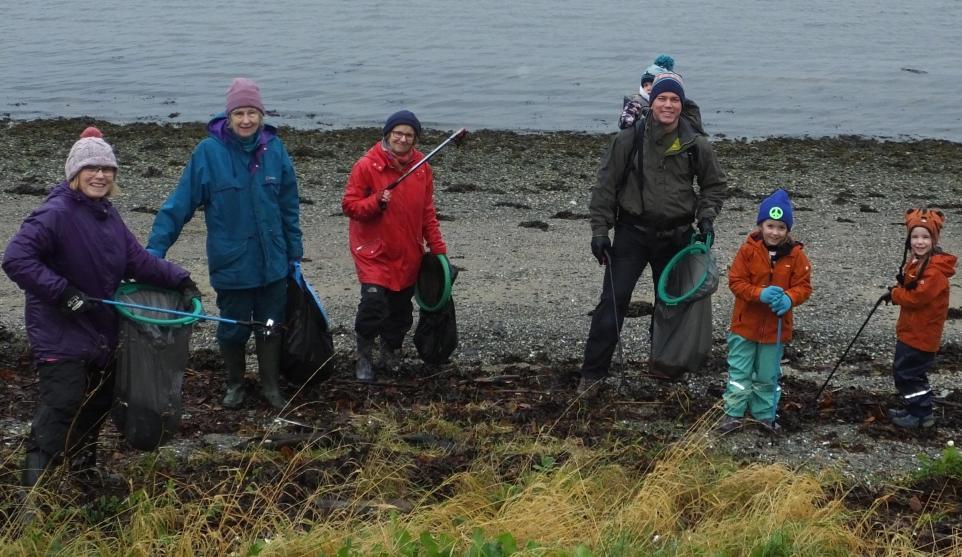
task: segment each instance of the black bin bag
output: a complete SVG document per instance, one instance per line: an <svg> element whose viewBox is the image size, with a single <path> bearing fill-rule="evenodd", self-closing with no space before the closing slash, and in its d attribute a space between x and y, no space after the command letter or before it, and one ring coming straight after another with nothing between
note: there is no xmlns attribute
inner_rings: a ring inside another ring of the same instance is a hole
<svg viewBox="0 0 962 557"><path fill-rule="evenodd" d="M445 255L424 254L415 289L415 299L419 306L419 316L413 339L420 358L426 363L438 365L448 362L458 344L458 336L454 301L451 295L452 287L459 270L449 263Z"/></svg>
<svg viewBox="0 0 962 557"><path fill-rule="evenodd" d="M122 316L112 416L115 423L129 445L140 450L153 450L173 437L178 431L183 411L182 388L189 357L189 342L195 318L174 316L168 313L116 306ZM158 308L166 308L183 311L180 293L137 283L122 284L115 296L116 301ZM199 300L194 307L196 312L200 311Z"/></svg>
<svg viewBox="0 0 962 557"><path fill-rule="evenodd" d="M694 243L674 257L666 267L659 282L658 297L654 310L649 368L652 375L674 380L681 378L687 372L692 373L697 372L710 352L712 344L712 317L711 296L717 289L719 281L719 270L710 249L699 243Z"/></svg>
<svg viewBox="0 0 962 557"><path fill-rule="evenodd" d="M334 366L332 356L334 352L330 322L318 295L303 275L300 265L295 265L288 278L286 310L286 316L283 328L283 348L281 356L281 372L289 381L298 385L303 385L308 382L323 381L331 376Z"/></svg>

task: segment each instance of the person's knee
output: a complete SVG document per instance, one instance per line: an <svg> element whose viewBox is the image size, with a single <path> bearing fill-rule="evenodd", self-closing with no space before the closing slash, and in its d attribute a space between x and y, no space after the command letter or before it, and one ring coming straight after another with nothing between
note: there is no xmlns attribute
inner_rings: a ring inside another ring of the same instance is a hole
<svg viewBox="0 0 962 557"><path fill-rule="evenodd" d="M360 301L355 321L355 331L362 336L370 338L378 334L384 322L390 316L390 307L385 288L374 285L362 285Z"/></svg>
<svg viewBox="0 0 962 557"><path fill-rule="evenodd" d="M231 345L245 345L250 336L251 332L250 327L225 323L219 323L217 330L216 337L219 342Z"/></svg>
<svg viewBox="0 0 962 557"><path fill-rule="evenodd" d="M79 409L85 398L87 389L87 372L83 362L66 361L41 366L39 370L40 380L40 399L42 404L58 414L73 414Z"/></svg>

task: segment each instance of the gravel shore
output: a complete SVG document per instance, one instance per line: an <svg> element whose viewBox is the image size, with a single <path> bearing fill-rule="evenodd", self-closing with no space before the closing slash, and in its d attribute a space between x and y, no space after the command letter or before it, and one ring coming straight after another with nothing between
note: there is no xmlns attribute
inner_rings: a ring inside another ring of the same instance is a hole
<svg viewBox="0 0 962 557"><path fill-rule="evenodd" d="M471 134L463 146L449 149L434 162L436 203L452 261L462 269L455 290L461 340L455 363L485 366L513 360L544 362L576 369L601 284L602 270L590 255L587 204L599 161L612 136L574 133L521 134L483 130ZM837 359L885 287L893 282L904 239L902 213L910 206L940 207L948 214L941 245L950 253L962 253L962 199L962 145L943 141L885 142L853 137L715 141L716 152L729 178L730 196L716 224L718 238L713 252L724 270L753 224L759 200L778 186L791 192L796 209L794 236L804 243L813 265L813 297L796 311L796 335L785 377L819 383L826 369ZM4 245L49 187L62 178L64 158L85 125L97 124L117 150L123 193L114 200L129 227L144 241L156 211L176 183L193 147L205 134L202 125L113 124L76 120L2 122L0 169L3 175L0 235ZM334 131L280 130L299 175L302 225L305 237L305 274L321 294L334 323L336 349L347 352L353 347L352 323L359 293L347 244L347 221L340 209L341 193L353 162L378 138L378 129L353 129ZM853 387L890 396L893 390L889 373L897 308L882 306L864 332L832 387ZM915 442L894 439L885 447L860 452L869 463L852 469L856 475L886 468L910 469L919 450L934 450L959 431L944 427L937 437ZM190 270L213 309L213 293L207 281L203 218L197 215L167 256ZM719 389L723 384L724 339L733 300L724 280L713 298L715 347L710 373L688 380L690 389ZM739 456L804 463L821 458L811 438L790 436L779 448L766 448L738 437L720 442ZM958 375L962 328L954 318L947 323L942 367L930 378L943 399L962 389ZM9 279L0 281L0 323L3 343L23 343L22 294ZM647 317L627 320L623 340L630 369L638 370L647 357ZM213 327L205 323L194 337L193 349L213 347ZM634 294L635 302L653 301L650 277L646 272ZM421 142L425 152L444 139L448 133L429 130ZM959 307L959 276L952 279L952 308ZM825 458L844 464L852 455ZM797 455L784 447L799 444Z"/></svg>

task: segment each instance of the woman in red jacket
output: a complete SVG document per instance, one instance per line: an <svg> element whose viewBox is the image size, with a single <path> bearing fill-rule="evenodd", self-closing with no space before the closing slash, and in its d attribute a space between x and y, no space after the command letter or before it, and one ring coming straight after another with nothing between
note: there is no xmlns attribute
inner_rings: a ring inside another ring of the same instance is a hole
<svg viewBox="0 0 962 557"><path fill-rule="evenodd" d="M399 369L401 344L413 322L412 297L426 243L432 254L446 254L446 248L440 229L433 201L433 178L431 166L425 163L392 190L385 188L425 156L415 148L422 129L416 116L410 111L402 110L391 115L384 125L381 138L353 166L342 201L343 212L350 218L349 233L350 248L361 287L361 297L355 322L357 349L356 378L362 381L375 381L375 375L372 363L372 353L376 339L381 338L379 367L392 371Z"/></svg>
<svg viewBox="0 0 962 557"><path fill-rule="evenodd" d="M735 297L728 347L729 380L724 395L725 416L720 428L723 433L739 428L746 412L773 431L777 431L776 414L780 392L779 379L783 345L791 340L793 327L792 308L806 301L811 293L811 266L801 243L794 241L790 234L793 221L793 210L788 194L780 188L761 202L757 219L758 228L750 234L735 256L729 272L729 286ZM781 338L776 338L781 321Z"/></svg>
<svg viewBox="0 0 962 557"><path fill-rule="evenodd" d="M949 305L949 280L955 273L956 257L942 251L938 244L940 231L944 222L942 211L925 209L911 209L906 212L905 221L908 235L904 252L906 260L898 277L898 284L890 289L882 298L901 307L896 327L897 340L893 368L895 386L905 401L905 409L889 409L888 414L893 424L907 428L927 428L934 425L932 394L926 374L933 364L940 345Z"/></svg>

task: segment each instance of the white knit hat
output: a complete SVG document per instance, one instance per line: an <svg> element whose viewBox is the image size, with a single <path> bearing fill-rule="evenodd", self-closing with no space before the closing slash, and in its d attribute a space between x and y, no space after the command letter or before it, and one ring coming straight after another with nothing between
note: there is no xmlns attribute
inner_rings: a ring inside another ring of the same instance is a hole
<svg viewBox="0 0 962 557"><path fill-rule="evenodd" d="M65 174L68 181L72 180L84 166L107 166L118 169L117 161L111 146L102 139L102 134L95 128L87 128L79 139L72 147L68 155L65 165Z"/></svg>

